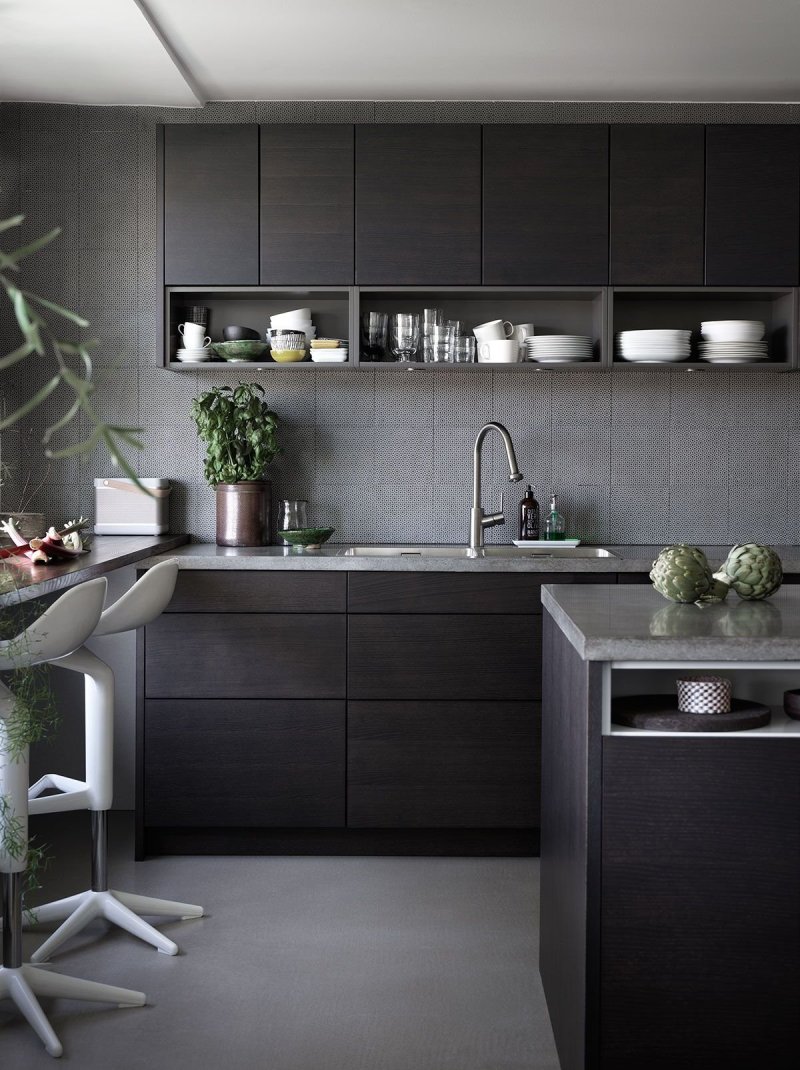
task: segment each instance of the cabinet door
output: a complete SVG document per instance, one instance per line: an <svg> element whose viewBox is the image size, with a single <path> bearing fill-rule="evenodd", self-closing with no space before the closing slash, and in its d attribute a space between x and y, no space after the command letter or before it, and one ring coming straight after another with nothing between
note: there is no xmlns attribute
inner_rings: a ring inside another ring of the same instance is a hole
<svg viewBox="0 0 800 1070"><path fill-rule="evenodd" d="M356 282L361 285L480 285L481 211L481 131L478 125L420 125L386 124L356 126Z"/></svg>
<svg viewBox="0 0 800 1070"><path fill-rule="evenodd" d="M147 700L144 715L144 820L147 825L174 827L327 827L344 825L345 776L345 705L343 701L215 701L193 700Z"/></svg>
<svg viewBox="0 0 800 1070"><path fill-rule="evenodd" d="M618 285L703 285L705 131L702 126L661 125L620 125L611 127L610 188L610 223L611 283Z"/></svg>
<svg viewBox="0 0 800 1070"><path fill-rule="evenodd" d="M501 125L484 126L483 253L483 283L489 285L555 285L606 284L608 277L608 127L604 125Z"/></svg>
<svg viewBox="0 0 800 1070"><path fill-rule="evenodd" d="M354 197L353 126L341 124L270 124L261 126L261 209L260 282L265 285L352 285L354 281L354 251L353 247Z"/></svg>
<svg viewBox="0 0 800 1070"><path fill-rule="evenodd" d="M800 164L798 131L796 126L708 126L706 139L706 285L796 285L798 281L798 234L800 222Z"/></svg>
<svg viewBox="0 0 800 1070"><path fill-rule="evenodd" d="M258 285L258 126L246 124L200 124L165 125L164 132L164 279L166 285Z"/></svg>
<svg viewBox="0 0 800 1070"><path fill-rule="evenodd" d="M538 770L540 757L540 707L538 703L462 702L349 702L347 739L348 827L429 827L518 828L539 826Z"/></svg>

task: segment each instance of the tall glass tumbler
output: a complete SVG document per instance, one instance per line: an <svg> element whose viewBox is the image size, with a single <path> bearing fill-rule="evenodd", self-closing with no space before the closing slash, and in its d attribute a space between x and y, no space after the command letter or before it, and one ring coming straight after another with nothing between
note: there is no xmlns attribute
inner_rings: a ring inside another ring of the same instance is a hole
<svg viewBox="0 0 800 1070"><path fill-rule="evenodd" d="M420 318L418 314L404 313L392 314L390 328L390 349L395 358L399 361L415 361L420 345Z"/></svg>
<svg viewBox="0 0 800 1070"><path fill-rule="evenodd" d="M308 500L281 500L279 503L277 531L297 530L308 527ZM292 545L287 541L279 536L279 544L286 546Z"/></svg>
<svg viewBox="0 0 800 1070"><path fill-rule="evenodd" d="M387 360L388 354L388 314L381 312L362 312L361 317L361 360L369 362L381 362Z"/></svg>
<svg viewBox="0 0 800 1070"><path fill-rule="evenodd" d="M453 337L453 330L450 324L432 327L429 337L430 355L430 362L437 363L449 362L452 358Z"/></svg>
<svg viewBox="0 0 800 1070"><path fill-rule="evenodd" d="M425 308L423 314L422 337L422 345L423 361L428 362L432 361L430 343L430 333L434 327L444 325L444 314L443 310L435 308Z"/></svg>

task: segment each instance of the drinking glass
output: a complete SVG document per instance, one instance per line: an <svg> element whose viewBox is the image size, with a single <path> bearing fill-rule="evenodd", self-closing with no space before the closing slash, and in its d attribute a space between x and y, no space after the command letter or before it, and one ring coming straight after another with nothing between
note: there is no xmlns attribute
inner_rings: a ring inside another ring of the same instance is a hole
<svg viewBox="0 0 800 1070"><path fill-rule="evenodd" d="M277 531L297 530L308 527L308 500L280 500L279 505ZM287 546L292 545L284 539L279 537L281 545Z"/></svg>
<svg viewBox="0 0 800 1070"><path fill-rule="evenodd" d="M361 316L361 359L365 361L380 362L387 360L387 346L388 314L381 312L364 312Z"/></svg>
<svg viewBox="0 0 800 1070"><path fill-rule="evenodd" d="M423 360L429 363L432 359L430 347L430 333L433 328L444 324L444 314L443 310L435 308L426 308L423 312L422 344Z"/></svg>
<svg viewBox="0 0 800 1070"><path fill-rule="evenodd" d="M452 356L452 349L454 336L452 327L449 325L442 325L431 328L429 338L430 356L429 358L430 362L448 362Z"/></svg>
<svg viewBox="0 0 800 1070"><path fill-rule="evenodd" d="M453 361L456 363L474 363L476 359L476 353L477 341L474 336L463 336L455 339L453 349Z"/></svg>
<svg viewBox="0 0 800 1070"><path fill-rule="evenodd" d="M392 314L391 323L391 331L390 346L392 354L400 361L414 361L419 348L420 338L420 318L418 314L402 313Z"/></svg>

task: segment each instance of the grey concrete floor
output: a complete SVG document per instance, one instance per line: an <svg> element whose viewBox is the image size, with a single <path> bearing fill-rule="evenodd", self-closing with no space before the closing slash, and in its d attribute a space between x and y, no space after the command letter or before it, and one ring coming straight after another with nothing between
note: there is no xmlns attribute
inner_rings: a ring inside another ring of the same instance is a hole
<svg viewBox="0 0 800 1070"><path fill-rule="evenodd" d="M207 918L162 925L182 952L172 958L98 922L52 959L55 971L146 991L148 1006L131 1010L53 1000L45 1005L66 1052L61 1062L86 1070L157 1070L187 1067L207 1070L559 1070L537 967L538 862L531 859L236 857L165 858L136 863L132 861L132 820L129 814L113 814L112 887L204 904ZM32 833L49 847L52 860L37 902L80 890L88 875L88 818L77 815L48 815L32 820ZM0 1004L0 1065L17 1070L53 1065L31 1030L7 1001ZM32 930L24 939L29 954L43 938Z"/></svg>

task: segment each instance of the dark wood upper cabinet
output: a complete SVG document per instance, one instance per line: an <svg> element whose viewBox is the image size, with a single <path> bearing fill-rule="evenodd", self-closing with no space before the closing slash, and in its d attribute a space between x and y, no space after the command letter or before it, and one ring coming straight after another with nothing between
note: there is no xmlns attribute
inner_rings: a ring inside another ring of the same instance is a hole
<svg viewBox="0 0 800 1070"><path fill-rule="evenodd" d="M610 282L616 285L703 285L704 225L705 131L703 126L660 125L617 125L611 127L610 152Z"/></svg>
<svg viewBox="0 0 800 1070"><path fill-rule="evenodd" d="M257 285L259 280L258 223L258 126L251 124L173 124L164 127L164 280L166 285Z"/></svg>
<svg viewBox="0 0 800 1070"><path fill-rule="evenodd" d="M423 125L387 124L356 126L356 282L361 285L480 285L481 279L481 127L474 124L435 124Z"/></svg>
<svg viewBox="0 0 800 1070"><path fill-rule="evenodd" d="M608 127L604 125L552 125L503 124L484 126L483 243L483 283L489 285L558 285L605 284L608 280Z"/></svg>
<svg viewBox="0 0 800 1070"><path fill-rule="evenodd" d="M800 137L796 126L728 125L706 127L706 285L796 285L798 281L800 210Z"/></svg>
<svg viewBox="0 0 800 1070"><path fill-rule="evenodd" d="M261 126L261 163L260 282L265 285L352 285L354 281L354 138L352 124L269 124Z"/></svg>

